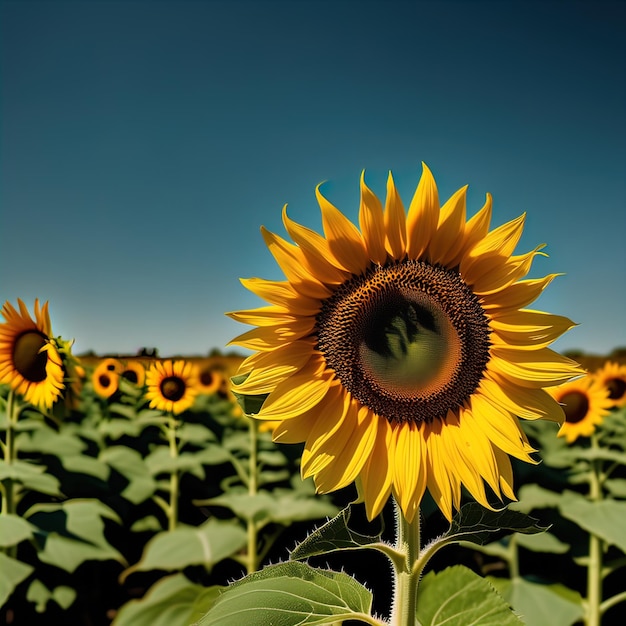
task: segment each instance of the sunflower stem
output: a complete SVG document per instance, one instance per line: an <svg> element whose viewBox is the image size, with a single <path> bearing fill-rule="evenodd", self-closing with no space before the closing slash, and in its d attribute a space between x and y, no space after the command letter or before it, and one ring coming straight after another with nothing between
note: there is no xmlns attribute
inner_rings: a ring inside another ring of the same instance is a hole
<svg viewBox="0 0 626 626"><path fill-rule="evenodd" d="M589 537L589 555L587 579L587 605L586 626L600 626L601 622L602 572L602 547L600 538L591 531ZM591 469L589 485L589 499L593 502L601 501L602 497L601 482L601 463L599 459L592 459L591 464ZM591 436L591 449L598 449L598 440L595 434Z"/></svg>
<svg viewBox="0 0 626 626"><path fill-rule="evenodd" d="M389 626L416 626L417 588L422 568L420 564L420 515L418 511L411 523L406 519L398 503L394 500L397 535L395 548L406 556L400 569L394 562L394 594Z"/></svg>
<svg viewBox="0 0 626 626"><path fill-rule="evenodd" d="M258 422L254 419L248 419L249 426L250 447L248 481L248 495L253 496L257 495L258 485ZM246 567L248 575L258 569L259 561L257 552L258 534L258 530L257 525L254 519L248 517L247 524L247 562Z"/></svg>
<svg viewBox="0 0 626 626"><path fill-rule="evenodd" d="M170 485L169 489L170 495L170 503L167 511L168 515L168 530L172 531L176 528L178 519L178 507L180 479L178 469L173 469L170 475ZM167 432L168 436L170 457L174 459L178 458L178 444L176 436L176 420L172 417L168 420L167 427Z"/></svg>
<svg viewBox="0 0 626 626"><path fill-rule="evenodd" d="M20 408L15 399L14 389L10 389L7 400L7 416L6 443L4 449L4 460L7 465L11 465L16 458L15 439L15 427L19 416ZM4 482L4 497L2 501L2 514L6 514L15 515L17 508L17 502L15 490L15 482L9 475ZM15 557L17 546L13 545L5 548L5 553L11 557Z"/></svg>

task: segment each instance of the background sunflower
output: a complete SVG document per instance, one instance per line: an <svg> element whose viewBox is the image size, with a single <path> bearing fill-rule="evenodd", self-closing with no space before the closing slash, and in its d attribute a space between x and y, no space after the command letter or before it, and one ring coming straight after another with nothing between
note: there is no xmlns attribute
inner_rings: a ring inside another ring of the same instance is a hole
<svg viewBox="0 0 626 626"><path fill-rule="evenodd" d="M197 367L193 363L182 360L173 361L167 360L162 362L158 361L152 363L146 374L146 381L147 389L144 396L151 401L149 407L172 413L176 415L191 407L198 393Z"/></svg>
<svg viewBox="0 0 626 626"><path fill-rule="evenodd" d="M614 407L621 407L626 406L626 366L615 362L607 361L604 366L597 370L595 376L600 385L605 386L608 390L608 397Z"/></svg>

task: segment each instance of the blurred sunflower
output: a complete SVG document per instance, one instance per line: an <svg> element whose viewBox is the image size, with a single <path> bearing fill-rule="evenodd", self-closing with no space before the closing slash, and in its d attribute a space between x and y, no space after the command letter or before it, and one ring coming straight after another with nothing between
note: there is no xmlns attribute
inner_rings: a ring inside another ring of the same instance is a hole
<svg viewBox="0 0 626 626"><path fill-rule="evenodd" d="M27 401L42 410L49 410L62 395L65 388L65 374L62 360L56 345L53 341L47 301L41 308L37 298L34 305L35 320L33 320L22 300L18 299L19 312L7 301L2 308L1 312L6 321L0 325L0 383L6 383Z"/></svg>
<svg viewBox="0 0 626 626"><path fill-rule="evenodd" d="M145 367L142 362L134 360L126 362L122 367L119 375L139 387L143 387L145 382L146 374Z"/></svg>
<svg viewBox="0 0 626 626"><path fill-rule="evenodd" d="M406 215L390 173L385 208L361 178L360 231L316 189L325 237L290 220L283 209L283 224L296 245L262 228L265 241L288 280L280 282L254 278L241 281L249 290L269 302L269 306L228 314L235 320L257 326L231 342L256 352L245 359L238 372L249 376L233 390L244 395L268 395L255 418L280 421L273 434L276 442L305 442L301 468L304 477L313 476L319 493L327 493L356 481L370 519L378 514L392 493L409 521L413 520L426 488L448 520L460 505L462 484L483 506L490 506L485 482L497 497L515 499L509 455L532 463L531 448L516 418L563 420L563 410L543 388L559 384L582 372L577 364L546 347L574 324L568 318L526 309L556 276L523 280L543 245L523 255L512 255L523 231L524 215L489 232L492 198L466 223L466 186L459 190L440 208L436 183L426 165Z"/></svg>
<svg viewBox="0 0 626 626"><path fill-rule="evenodd" d="M167 360L162 362L157 361L152 363L146 374L146 380L147 388L145 396L150 400L150 407L171 413L175 415L181 413L192 405L198 393L197 388L197 368L193 363L182 360L173 361Z"/></svg>
<svg viewBox="0 0 626 626"><path fill-rule="evenodd" d="M593 375L588 375L547 390L563 408L565 415L565 419L557 435L565 438L568 444L573 443L579 437L589 437L607 414L612 405L608 395L608 389L601 384Z"/></svg>
<svg viewBox="0 0 626 626"><path fill-rule="evenodd" d="M121 363L115 359L108 358L101 361L93 371L91 378L94 391L100 396L104 398L109 398L119 389L119 378L122 367Z"/></svg>
<svg viewBox="0 0 626 626"><path fill-rule="evenodd" d="M608 389L609 397L614 407L621 407L626 406L626 365L621 365L616 362L606 362L602 368L598 369L595 375L599 383Z"/></svg>
<svg viewBox="0 0 626 626"><path fill-rule="evenodd" d="M223 383L224 378L222 374L213 367L207 365L199 369L198 376L198 394L210 395L217 392Z"/></svg>

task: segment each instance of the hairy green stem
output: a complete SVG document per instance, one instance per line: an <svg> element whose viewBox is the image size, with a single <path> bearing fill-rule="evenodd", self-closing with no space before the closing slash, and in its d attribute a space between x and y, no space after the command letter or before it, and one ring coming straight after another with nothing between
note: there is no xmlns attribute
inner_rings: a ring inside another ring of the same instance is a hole
<svg viewBox="0 0 626 626"><path fill-rule="evenodd" d="M400 569L394 564L394 593L390 621L390 626L416 626L417 588L421 571L423 567L420 562L420 515L418 510L412 522L408 522L404 516L398 504L394 499L397 534L395 549L404 554L405 558Z"/></svg>

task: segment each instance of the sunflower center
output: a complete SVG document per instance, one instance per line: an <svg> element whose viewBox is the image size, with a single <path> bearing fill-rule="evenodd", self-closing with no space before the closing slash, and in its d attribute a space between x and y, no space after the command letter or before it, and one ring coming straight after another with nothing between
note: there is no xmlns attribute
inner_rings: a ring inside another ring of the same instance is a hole
<svg viewBox="0 0 626 626"><path fill-rule="evenodd" d="M160 385L160 389L163 397L170 401L177 402L184 396L186 387L183 380L175 376L171 376L163 379Z"/></svg>
<svg viewBox="0 0 626 626"><path fill-rule="evenodd" d="M470 397L480 382L489 357L489 332L488 321L477 297L463 281L458 273L423 261L407 260L382 266L373 266L364 273L342 285L331 297L324 301L317 319L318 348L347 390L364 405L391 421L408 421L419 422L445 418L448 411L458 409Z"/></svg>
<svg viewBox="0 0 626 626"><path fill-rule="evenodd" d="M38 331L27 331L19 336L16 340L13 349L13 361L15 368L24 379L34 383L40 382L46 379L46 366L48 357L46 351L40 352L41 348L45 346L47 342L47 337Z"/></svg>
<svg viewBox="0 0 626 626"><path fill-rule="evenodd" d="M98 380L99 384L104 388L105 388L109 387L112 383L112 379L111 379L110 375L104 373L99 375Z"/></svg>
<svg viewBox="0 0 626 626"><path fill-rule="evenodd" d="M621 400L626 392L626 383L623 379L617 378L612 378L607 382L607 386L609 391L609 400Z"/></svg>
<svg viewBox="0 0 626 626"><path fill-rule="evenodd" d="M134 384L138 384L138 376L136 372L132 370L126 370L122 373L122 377Z"/></svg>
<svg viewBox="0 0 626 626"><path fill-rule="evenodd" d="M587 415L589 408L589 402L588 398L585 394L578 392L570 392L565 394L560 398L560 402L563 406L566 422L574 424L583 420Z"/></svg>
<svg viewBox="0 0 626 626"><path fill-rule="evenodd" d="M200 374L199 379L202 385L205 386L211 386L214 382L214 377L215 379L214 373L208 370L203 370Z"/></svg>

